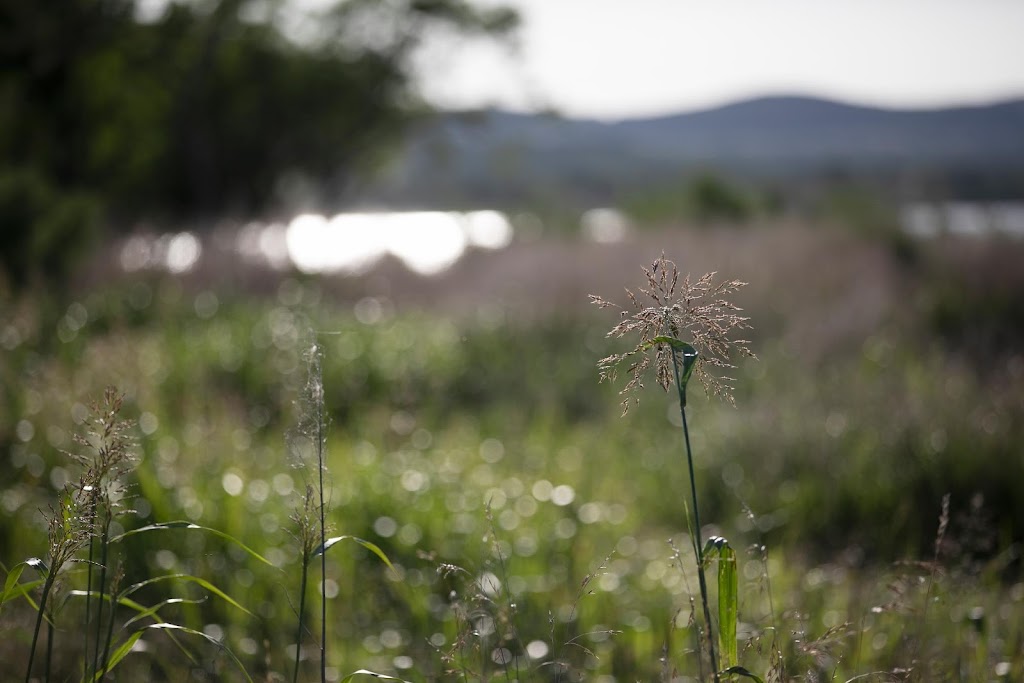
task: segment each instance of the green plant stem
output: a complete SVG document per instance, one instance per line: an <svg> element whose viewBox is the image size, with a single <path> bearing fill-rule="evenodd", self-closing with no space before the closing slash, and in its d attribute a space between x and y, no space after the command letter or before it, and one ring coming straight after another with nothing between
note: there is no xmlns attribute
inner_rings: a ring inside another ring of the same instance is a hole
<svg viewBox="0 0 1024 683"><path fill-rule="evenodd" d="M297 683L298 679L301 647L307 586L307 581L309 562L309 555L304 551L300 589L300 599L298 613L298 624L295 642L296 649L295 654L295 661L293 677L293 683Z"/></svg>
<svg viewBox="0 0 1024 683"><path fill-rule="evenodd" d="M110 648L113 638L114 614L117 602L113 594L110 597L110 615L108 620L106 637L97 680L102 681L105 674L106 674L108 665ZM117 583L117 578L115 577L114 585L112 585L112 590L119 590Z"/></svg>
<svg viewBox="0 0 1024 683"><path fill-rule="evenodd" d="M90 676L89 659L88 655L89 651L89 630L91 626L91 609L92 599L93 577L94 539L94 529L90 527L89 534L89 544L87 564L87 589L85 599L85 618L84 641L84 648L83 667L84 671L83 680L89 680Z"/></svg>
<svg viewBox="0 0 1024 683"><path fill-rule="evenodd" d="M321 683L326 683L326 635L327 631L326 608L326 528L325 513L323 448L324 444L323 433L323 414L322 379L318 377L320 395L316 403L317 413L317 443L319 478L319 506L321 539L321 608Z"/></svg>
<svg viewBox="0 0 1024 683"><path fill-rule="evenodd" d="M41 624L45 610L48 597L54 583L54 578L55 572L53 566L47 575L43 587L31 644L25 679L25 683L29 683L31 679L31 674L39 633L41 628Z"/></svg>
<svg viewBox="0 0 1024 683"><path fill-rule="evenodd" d="M693 512L693 524L692 535L697 561L698 577L707 634L707 640L713 675L715 682L719 681L719 676L713 635L704 565L703 545L695 479L695 473L685 408L686 404L685 387L681 382L680 372L677 351L672 347L671 352L680 408L688 466Z"/></svg>
<svg viewBox="0 0 1024 683"><path fill-rule="evenodd" d="M44 682L49 683L51 679L51 669L53 649L54 634L53 615L51 615L51 619L47 623L47 645L44 674Z"/></svg>
<svg viewBox="0 0 1024 683"><path fill-rule="evenodd" d="M102 629L103 607L103 597L106 591L107 552L109 543L109 530L110 520L109 513L104 522L100 543L100 573L98 586L97 619L94 647L93 666L93 670L94 674L98 672L100 668L100 644Z"/></svg>

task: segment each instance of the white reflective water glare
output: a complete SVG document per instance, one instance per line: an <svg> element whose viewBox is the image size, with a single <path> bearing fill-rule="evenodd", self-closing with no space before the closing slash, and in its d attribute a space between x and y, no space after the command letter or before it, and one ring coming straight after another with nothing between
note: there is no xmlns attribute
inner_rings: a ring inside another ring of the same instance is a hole
<svg viewBox="0 0 1024 683"><path fill-rule="evenodd" d="M359 275L367 272L388 255L395 257L413 272L426 276L438 274L452 266L471 248L493 250L505 248L513 239L514 229L506 214L493 210L479 210L464 213L438 211L341 213L330 217L312 213L300 214L286 224L251 222L239 228L230 243L234 252L247 262L264 264L279 271L293 266L304 273ZM188 232L156 236L134 235L121 244L119 258L122 269L129 272L147 269L162 269L179 275L194 269L203 253L203 242L198 235Z"/></svg>
<svg viewBox="0 0 1024 683"><path fill-rule="evenodd" d="M299 215L286 228L286 241L289 258L298 269L310 273L360 274L371 268L383 257L389 254L397 258L409 269L421 275L433 275L444 271L458 261L469 247L500 250L512 241L513 228L506 216L498 211L485 210L465 213L433 211L407 212L345 213L329 218L313 214Z"/></svg>

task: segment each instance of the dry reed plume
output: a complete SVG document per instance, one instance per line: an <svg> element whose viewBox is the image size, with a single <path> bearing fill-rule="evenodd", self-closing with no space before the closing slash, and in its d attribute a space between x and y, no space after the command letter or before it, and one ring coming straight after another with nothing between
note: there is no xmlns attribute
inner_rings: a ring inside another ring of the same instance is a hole
<svg viewBox="0 0 1024 683"><path fill-rule="evenodd" d="M710 272L693 281L688 274L681 280L676 264L662 255L648 268L643 268L647 286L633 290L625 289L631 308L625 308L595 295L590 296L591 302L603 308L618 308L622 319L606 336L618 338L637 333L640 339L633 349L624 353L611 355L598 361L601 380L614 381L619 366L628 360L630 379L622 390L624 414L628 411L631 397L634 403L639 400L633 391L643 387L643 377L652 364L652 357L646 352L655 348L653 360L657 383L667 392L674 380L671 348L667 338L683 341L686 334L699 355L693 372L708 393L733 402L731 378L714 374L707 366L723 370L735 367L732 361L739 356L754 357L747 340L729 338L735 330L749 329L748 319L738 314L743 310L726 299L747 284L737 280L714 283L715 272ZM649 299L651 303L641 302L643 298Z"/></svg>

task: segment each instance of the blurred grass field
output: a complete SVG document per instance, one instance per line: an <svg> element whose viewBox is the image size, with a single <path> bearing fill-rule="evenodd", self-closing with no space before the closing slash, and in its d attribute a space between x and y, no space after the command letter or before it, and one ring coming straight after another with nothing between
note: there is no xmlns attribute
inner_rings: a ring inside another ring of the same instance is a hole
<svg viewBox="0 0 1024 683"><path fill-rule="evenodd" d="M253 288L229 269L213 268L179 279L156 275L95 277L68 296L39 291L6 301L0 327L0 452L4 453L0 555L6 567L46 551L46 507L76 474L64 454L91 401L112 384L127 394L126 416L138 421L139 464L132 477L135 513L120 520L125 528L185 519L237 537L277 566L268 568L216 536L177 530L130 537L122 543L128 582L171 572L204 577L248 608L252 617L216 597L165 609L165 616L227 643L256 680L286 680L294 641L297 568L291 516L310 473L289 459L286 436L299 420L295 403L306 373L302 354L314 337L323 349L331 522L336 534L352 534L380 546L397 568L393 573L364 547L340 545L329 552L327 579L330 678L364 668L411 680L505 678L491 651L512 636L523 644L522 680L695 680L699 674L691 615L696 579L685 536L684 496L688 483L674 405L653 385L625 418L614 386L597 383L596 361L619 347L603 335L617 321L586 305L588 292L615 299L661 251L695 276L714 270L751 283L740 295L758 357L735 369L736 408L691 392L690 416L705 531L727 537L740 554L740 661L753 672L784 671L768 660L773 639L783 654L785 678L844 681L874 672L874 680L1021 680L1024 676L1024 507L1019 489L1024 478L1024 245L1015 241L939 239L914 243L798 226L753 226L742 230L648 232L617 246L540 241L468 259L429 283L396 273L340 281L274 275ZM192 661L161 634L147 634L116 672L124 680L234 680L238 675L217 649L192 643ZM23 661L35 611L22 599L2 606L0 659ZM58 616L54 679L75 677L80 608L70 596ZM160 584L135 598L146 605L173 597L202 598L196 585ZM472 666L444 659L467 633L467 615ZM948 528L936 545L943 495L950 495ZM313 680L318 654L310 648L302 674ZM544 664L555 657L572 663L565 675ZM22 679L18 666L0 679Z"/></svg>

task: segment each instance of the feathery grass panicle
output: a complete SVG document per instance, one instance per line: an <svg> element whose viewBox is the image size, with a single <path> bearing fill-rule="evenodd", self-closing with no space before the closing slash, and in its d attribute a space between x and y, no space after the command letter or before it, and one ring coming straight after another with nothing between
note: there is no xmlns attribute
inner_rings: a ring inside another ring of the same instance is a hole
<svg viewBox="0 0 1024 683"><path fill-rule="evenodd" d="M74 436L74 442L92 453L88 455L72 452L67 454L86 469L93 469L98 480L107 488L105 492L116 497L124 490L123 477L129 473L136 464L135 441L131 434L135 422L120 417L125 395L113 387L107 387L101 402L93 402L90 406L90 414L85 420L83 432Z"/></svg>
<svg viewBox="0 0 1024 683"><path fill-rule="evenodd" d="M315 555L319 553L321 574L320 633L320 675L322 683L326 683L327 653L327 621L325 593L326 571L326 556L328 525L326 517L329 506L329 496L325 485L326 463L326 437L327 427L322 370L322 348L313 340L305 354L307 380L299 401L299 422L289 439L289 453L294 466L305 469L316 465L316 475L307 479L302 505L293 518L297 525L298 540L302 549L300 597L296 643L296 654L293 681L298 679L300 654L305 615L305 595L310 565Z"/></svg>
<svg viewBox="0 0 1024 683"><path fill-rule="evenodd" d="M74 440L86 453L68 452L68 456L83 468L76 484L64 487L56 508L51 505L47 520L49 566L46 572L27 666L26 681L31 677L36 645L44 612L53 615L53 605L47 603L65 565L75 560L79 552L88 547L88 571L86 653L88 658L90 613L93 585L94 542L99 540L100 548L99 568L101 573L98 588L101 596L106 589L106 567L110 525L116 510L120 508L126 492L124 478L135 464L134 441L130 433L134 423L120 418L124 396L111 386L104 393L102 403L93 403L82 433L74 435ZM97 616L93 641L94 655L93 672L99 669L102 598L97 598ZM53 624L50 620L51 639L48 645L46 667L49 672Z"/></svg>
<svg viewBox="0 0 1024 683"><path fill-rule="evenodd" d="M590 295L591 302L603 308L618 308L622 319L606 336L618 338L637 334L640 339L631 351L602 358L598 364L601 380L614 381L620 364L628 361L629 380L622 390L624 415L628 410L631 401L638 402L634 391L643 387L643 377L653 363L658 384L667 392L674 381L672 355L669 344L657 340L662 336L688 341L699 353L694 373L709 395L716 395L733 404L731 378L716 374L707 368L726 370L734 367L733 360L739 356L754 357L747 340L729 338L735 330L749 329L748 318L738 315L742 310L726 298L747 284L736 279L714 283L715 272L708 273L693 281L688 274L681 280L676 264L662 255L648 268L643 268L647 284L635 291L625 289L630 305L625 308L595 295ZM654 348L653 359L647 352Z"/></svg>

